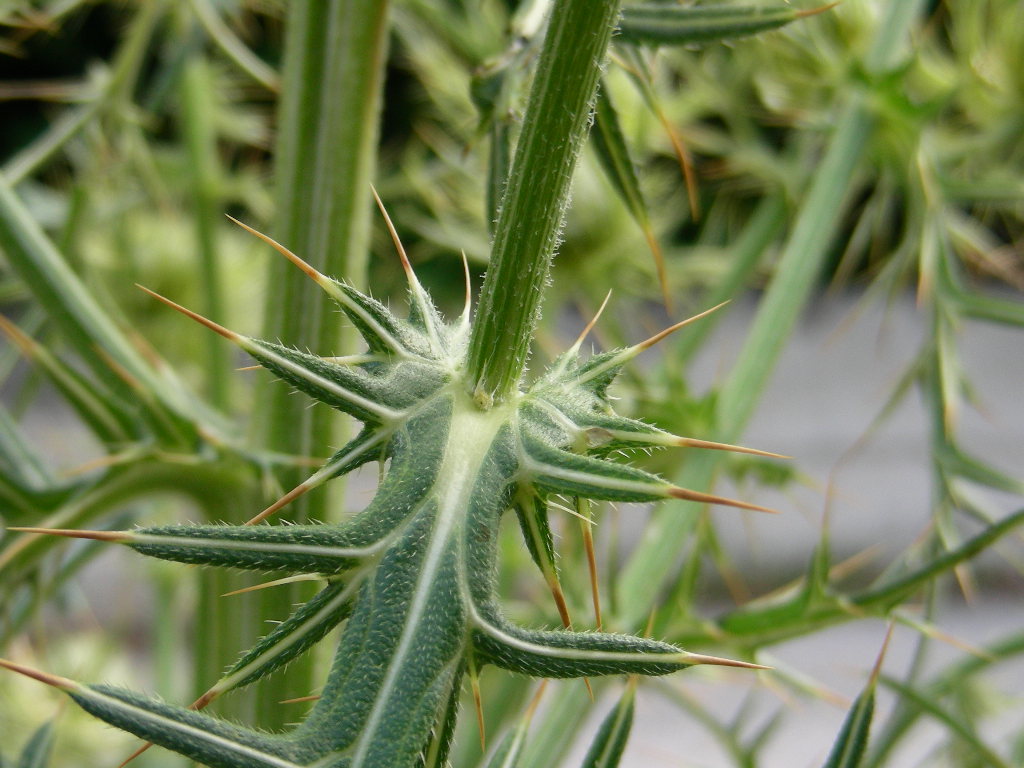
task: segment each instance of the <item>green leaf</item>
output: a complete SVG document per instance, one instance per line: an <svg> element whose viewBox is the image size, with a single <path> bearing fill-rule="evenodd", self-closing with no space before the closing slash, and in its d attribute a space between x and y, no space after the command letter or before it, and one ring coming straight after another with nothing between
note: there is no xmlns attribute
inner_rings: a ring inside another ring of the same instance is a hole
<svg viewBox="0 0 1024 768"><path fill-rule="evenodd" d="M875 704L875 692L885 654L894 628L891 624L878 657L865 688L858 696L847 715L824 768L859 768L865 755Z"/></svg>
<svg viewBox="0 0 1024 768"><path fill-rule="evenodd" d="M882 677L881 682L888 688L894 691L921 711L930 715L965 743L975 755L992 768L1012 768L1010 763L1003 759L982 741L974 731L964 725L960 720L943 709L936 700L910 686L888 677Z"/></svg>
<svg viewBox="0 0 1024 768"><path fill-rule="evenodd" d="M582 763L580 768L615 768L619 765L629 737L633 721L637 681L634 677L630 682L616 706L604 719Z"/></svg>
<svg viewBox="0 0 1024 768"><path fill-rule="evenodd" d="M33 733L18 759L17 768L44 768L49 762L52 751L54 736L54 722L50 721L41 726Z"/></svg>
<svg viewBox="0 0 1024 768"><path fill-rule="evenodd" d="M354 601L356 591L362 582L361 574L355 574L347 583L337 582L330 584L312 599L298 608L290 617L279 625L242 656L204 696L209 698L250 684L285 666L322 639L335 627L350 615Z"/></svg>
<svg viewBox="0 0 1024 768"><path fill-rule="evenodd" d="M597 94L594 123L591 134L596 153L601 166L637 224L641 228L654 257L664 300L667 308L671 304L663 254L650 222L647 206L641 189L638 177L621 129L619 119L606 84L602 81Z"/></svg>
<svg viewBox="0 0 1024 768"><path fill-rule="evenodd" d="M828 9L834 4L805 12L788 6L769 7L763 6L706 5L683 7L666 3L626 6L619 24L620 40L631 43L647 43L659 45L679 45L708 42L751 35L781 27L803 17Z"/></svg>
<svg viewBox="0 0 1024 768"><path fill-rule="evenodd" d="M869 731L874 711L874 703L876 682L873 678L868 687L858 696L846 717L824 768L858 768L861 764L867 745Z"/></svg>

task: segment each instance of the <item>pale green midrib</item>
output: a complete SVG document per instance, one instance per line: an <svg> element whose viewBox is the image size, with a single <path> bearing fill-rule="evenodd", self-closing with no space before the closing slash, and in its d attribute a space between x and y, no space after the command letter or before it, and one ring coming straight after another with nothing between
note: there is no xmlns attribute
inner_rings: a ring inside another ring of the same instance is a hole
<svg viewBox="0 0 1024 768"><path fill-rule="evenodd" d="M260 356L267 358L283 369L291 372L297 376L317 385L346 401L346 399L383 420L396 423L408 414L403 411L398 411L361 395L304 367L265 347L255 340L247 339L246 346L253 346L252 350L246 349L251 353L256 352Z"/></svg>
<svg viewBox="0 0 1024 768"><path fill-rule="evenodd" d="M481 468L499 431L508 419L507 409L501 408L490 411L480 411L459 388L452 387L453 409L444 453L432 490L438 497L438 509L420 573L412 597L401 636L388 665L388 669L354 749L352 768L357 768L364 763L369 748L373 744L389 701L402 692L393 690L397 677L406 664L416 662L409 658L429 596L442 568L445 552L453 538L459 535Z"/></svg>
<svg viewBox="0 0 1024 768"><path fill-rule="evenodd" d="M430 358L407 348L402 341L375 319L373 315L363 307L353 300L342 290L338 289L334 290L325 286L324 287L328 294L337 302L347 308L355 314L380 338L385 339L391 355L406 360L417 360L433 362Z"/></svg>
<svg viewBox="0 0 1024 768"><path fill-rule="evenodd" d="M104 701L112 708L132 713L133 718L138 722L147 721L153 722L166 731L187 734L196 742L206 742L231 752L240 753L277 768L303 768L298 764L276 755L271 754L226 737L180 721L172 719L161 714L138 706L92 688L86 688L73 694L80 697Z"/></svg>
<svg viewBox="0 0 1024 768"><path fill-rule="evenodd" d="M606 477L584 471L562 468L555 464L540 461L530 455L524 447L522 439L517 439L516 443L520 482L529 482L539 475L545 475L584 485L618 491L667 496L668 483L645 482L640 480L624 478ZM539 398L531 398L529 402L536 405L540 403L545 410L549 408L554 412L558 412L562 418L568 418L559 412L556 406ZM569 419L570 424L577 432L581 431L577 425ZM518 418L516 421L518 434Z"/></svg>
<svg viewBox="0 0 1024 768"><path fill-rule="evenodd" d="M199 549L232 550L245 552L311 555L346 559L351 558L357 559L368 558L385 549L393 537L385 537L365 547L334 547L326 545L305 544L286 542L253 542L248 540L210 537L193 538L155 534L132 534L132 538L125 543L131 546L148 546L153 547L166 546Z"/></svg>
<svg viewBox="0 0 1024 768"><path fill-rule="evenodd" d="M663 664L683 664L692 663L686 651L670 652L662 652L611 651L549 646L524 640L505 631L488 620L471 602L470 605L471 622L478 630L491 636L495 641L518 649L525 652L549 658L558 658L571 661L608 662L625 662Z"/></svg>

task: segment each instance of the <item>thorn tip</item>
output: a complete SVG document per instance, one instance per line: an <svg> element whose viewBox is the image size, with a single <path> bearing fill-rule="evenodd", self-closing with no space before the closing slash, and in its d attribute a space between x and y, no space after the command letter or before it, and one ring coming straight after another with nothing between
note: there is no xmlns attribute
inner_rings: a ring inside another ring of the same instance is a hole
<svg viewBox="0 0 1024 768"><path fill-rule="evenodd" d="M80 688L80 685L69 679L31 668L6 659L0 658L0 668L4 668L23 675L64 691L70 691Z"/></svg>
<svg viewBox="0 0 1024 768"><path fill-rule="evenodd" d="M131 540L132 536L128 532L120 531L108 531L40 528L32 527L9 527L7 530L25 533L43 534L73 538L91 539L95 540L118 543Z"/></svg>
<svg viewBox="0 0 1024 768"><path fill-rule="evenodd" d="M174 309L182 314L212 330L222 336L237 343L245 337L222 326L215 322L151 290L140 284L136 283L137 287L146 293Z"/></svg>
<svg viewBox="0 0 1024 768"><path fill-rule="evenodd" d="M770 670L772 667L753 663L713 656L687 652L683 652L689 664L698 665L707 665L724 666L748 669L761 670Z"/></svg>
<svg viewBox="0 0 1024 768"><path fill-rule="evenodd" d="M777 514L778 510L724 497L691 490L671 485L666 493L673 498L689 501L727 506L772 514Z"/></svg>
<svg viewBox="0 0 1024 768"><path fill-rule="evenodd" d="M688 447L727 451L786 460L792 459L792 456L730 444L703 440L692 438L679 437L674 444L680 447Z"/></svg>

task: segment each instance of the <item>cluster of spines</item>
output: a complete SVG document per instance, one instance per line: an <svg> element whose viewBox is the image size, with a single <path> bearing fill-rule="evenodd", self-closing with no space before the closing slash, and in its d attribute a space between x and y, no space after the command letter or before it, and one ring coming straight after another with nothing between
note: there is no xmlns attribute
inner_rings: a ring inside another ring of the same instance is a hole
<svg viewBox="0 0 1024 768"><path fill-rule="evenodd" d="M611 448L694 446L775 456L766 452L674 436L646 424L614 415L607 398L607 387L624 364L668 334L707 314L702 313L632 347L578 359L583 336L519 399L516 415L520 476L513 502L532 554L554 594L564 626L571 624L560 590L547 514L550 495L628 501L646 501L670 497L768 511L758 506L679 488L656 476L606 457ZM403 426L416 406L449 382L468 335L468 304L456 326L445 326L416 278L385 214L410 281L410 321L399 321L381 304L348 286L325 276L271 239L241 224L295 263L333 298L367 341L368 353L344 359L324 358L237 334L158 295L151 294L240 346L261 364L303 392L364 421L364 429L319 470L248 523L260 522L309 489L367 462L386 458L400 445ZM369 509L344 527L308 526L237 528L214 526L155 528L126 532L19 530L102 539L126 544L143 553L182 561L296 573L328 579L328 586L242 657L192 708L199 710L221 693L259 679L304 651L350 614L361 578L343 580L342 574L381 551L383 521L372 503ZM632 659L631 671L656 675L696 663L734 663L623 635L587 635L582 647L576 633L525 631L506 622L491 601L484 602L476 619L492 633L478 631L477 660L542 676L574 676L622 672L621 656L647 654L646 661Z"/></svg>

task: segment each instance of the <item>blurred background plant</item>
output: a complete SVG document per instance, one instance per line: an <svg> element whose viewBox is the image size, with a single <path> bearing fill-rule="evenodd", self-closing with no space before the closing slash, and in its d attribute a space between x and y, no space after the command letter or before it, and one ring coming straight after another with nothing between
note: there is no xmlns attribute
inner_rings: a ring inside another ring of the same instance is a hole
<svg viewBox="0 0 1024 768"><path fill-rule="evenodd" d="M964 445L958 427L976 389L961 341L963 327L976 323L1024 325L1024 47L1024 7L1016 0L848 0L824 13L812 2L627 6L574 192L535 355L547 359L568 345L611 286L616 292L595 333L603 346L625 343L688 312L747 294L755 308L734 362L707 390L693 384L690 370L730 308L692 329L618 387L625 407L675 433L738 443L806 309L856 294L859 312L879 313L911 293L924 332L868 435L905 399L917 392L927 414L932 500L906 513L921 529L882 565L833 562L826 524L804 574L781 567L768 578L748 576L706 511L675 501L651 516L638 537L622 519L643 511L596 510L605 627L651 633L691 648L733 649L765 661L784 640L883 619L908 625L913 647L898 673L878 678L893 702L877 719L864 764L888 765L922 718L940 729L918 764L1011 765L1024 761L1024 741L992 727L1006 703L985 687L986 673L1024 653L1024 623L986 648L963 650L948 663L932 663L948 603L993 587L970 561L1014 529L1024 488L1022 473ZM331 229L303 192L327 187L368 222L370 180L384 199L423 283L451 314L462 302L461 250L479 278L548 3L541 0L395 0L362 54L385 72L379 138L374 94L351 93L330 54L337 29L286 22L283 2L79 2L0 3L0 291L7 342L0 350L0 515L8 525L121 527L134 521L247 519L289 484L291 475L339 444L344 424L303 425L286 446L250 415L273 407L287 428L294 418L255 373L228 374L237 361L132 287L139 282L244 333L262 332L344 355L349 338L287 331L288 318L318 313L301 293L275 303L283 285L264 248L224 218L224 212L274 234L315 264L304 243ZM82 679L144 683L171 700L190 700L297 595L218 597L250 583L104 552L97 562L136 588L131 610L113 611L75 577L96 572L97 548L5 534L0 542L0 650ZM678 683L657 685L683 720L696 720L737 766L766 765L767 745L790 712L777 701L771 715L717 711ZM624 690L618 681L601 681L595 705L580 684L561 683L546 694L547 715L524 737L523 765L558 765L592 718ZM801 456L786 468L747 457L662 452L648 461L689 488L707 488L724 476L752 495L801 482ZM329 233L328 269L400 304L405 282L385 229L375 221L369 235ZM220 712L275 728L297 718L296 705L276 703L309 694L319 678L313 666L293 667L248 693L226 698ZM59 706L7 676L0 678L0 754L43 754L43 736L29 737ZM133 743L68 710L60 715L51 766L100 765ZM503 549L504 593L517 595L509 610L526 623L556 625L559 617L541 581L522 577L529 556L510 530ZM560 524L560 568L578 626L595 626L583 535L568 514ZM484 716L495 744L520 723L531 692L524 680L488 672ZM322 519L360 508L370 475L294 511ZM835 706L824 685L782 665L768 684L823 707ZM322 105L337 94L362 108L363 135L341 142ZM1024 558L1013 532L995 578L1019 596ZM452 762L458 767L481 762L472 718L463 718ZM331 176L348 155L376 160L349 172L355 188L339 193ZM694 18L731 12L733 34L724 42ZM329 146L311 160L286 151L318 137ZM173 766L177 759L152 749L138 765ZM633 710L631 686L615 711ZM739 21L750 22L753 38L735 34Z"/></svg>

